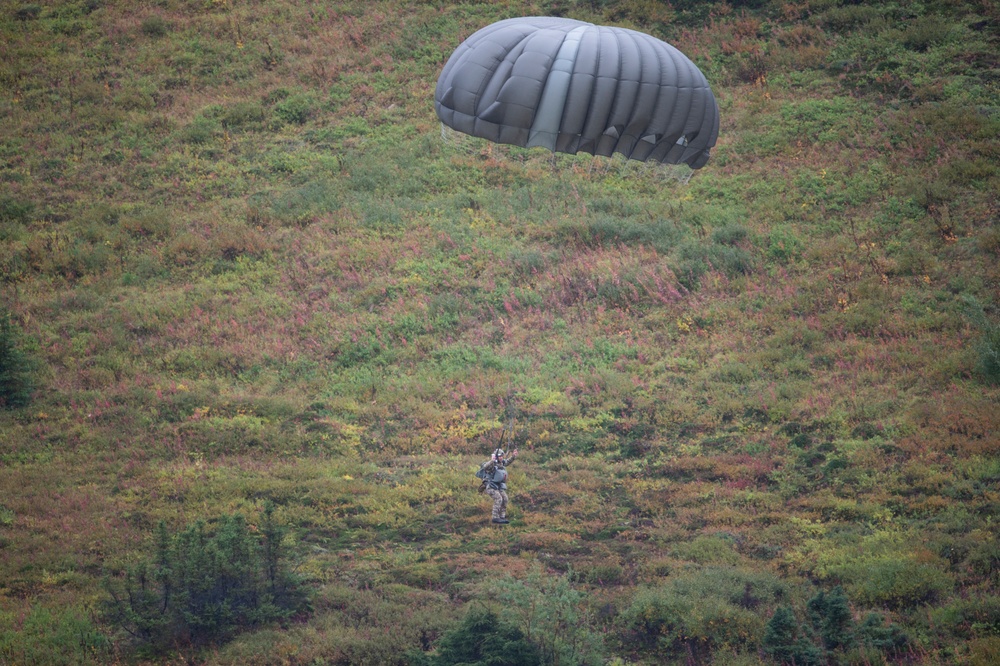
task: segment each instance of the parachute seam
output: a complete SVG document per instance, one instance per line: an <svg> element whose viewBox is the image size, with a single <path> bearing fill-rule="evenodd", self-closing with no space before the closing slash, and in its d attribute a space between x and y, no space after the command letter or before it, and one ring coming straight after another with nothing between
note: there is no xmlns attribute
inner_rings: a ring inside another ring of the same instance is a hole
<svg viewBox="0 0 1000 666"><path fill-rule="evenodd" d="M639 55L639 63L638 74L636 82L636 95L632 105L633 108L625 128L627 129L633 125L639 112L639 105L636 103L642 99L643 78L642 73L643 51L643 46L632 31L625 31ZM634 153L641 135L634 137L635 141L626 157L631 159L632 154ZM626 134L623 132L622 137L619 138L619 143Z"/></svg>
<svg viewBox="0 0 1000 666"><path fill-rule="evenodd" d="M676 137L668 133L670 129L671 124L668 120L662 134L662 138L655 150L659 152L660 144L666 143L666 149L655 159L662 164L667 163L663 161L672 146L676 141ZM661 49L672 65L675 80L679 79L680 69L684 62L678 62L678 59L669 48ZM676 84L670 86L674 91L673 97L667 118L673 118L677 110L680 98L681 86Z"/></svg>
<svg viewBox="0 0 1000 666"><path fill-rule="evenodd" d="M604 123L604 133L601 135L604 136L613 117L618 104L619 97L618 94L622 79L622 50L621 43L618 32L613 29L610 32L614 38L617 46L618 64L613 93L612 98L612 103L609 109L608 115ZM611 152L613 154L618 143L617 138Z"/></svg>
<svg viewBox="0 0 1000 666"><path fill-rule="evenodd" d="M579 151L579 147L584 133L590 122L594 111L597 107L596 98L598 88L600 67L602 54L600 46L601 38L601 28L591 23L591 27L596 29L597 37L596 60L593 77L593 83L591 87L587 110L583 122L580 127L575 144L576 151ZM593 156L593 151L586 151ZM573 68L576 69L576 63Z"/></svg>
<svg viewBox="0 0 1000 666"><path fill-rule="evenodd" d="M529 146L531 142L532 132L536 131L534 128L538 118L538 112L542 107L546 100L546 96L558 57L571 31L571 30L563 33L559 46L555 50L555 54L552 59L552 62L546 74L539 96L539 100L534 109L532 115L532 120L529 126ZM553 149L558 136L559 130L562 125L562 114L565 110L565 99L559 119L559 123L555 130L556 137L553 141ZM575 69L575 57L573 63Z"/></svg>
<svg viewBox="0 0 1000 666"><path fill-rule="evenodd" d="M622 30L616 30L615 33L619 48L618 56L619 64L619 74L616 81L615 94L614 96L615 102L612 107L613 111L619 107L619 89L624 78L623 71L623 50L622 45L623 41L622 37L628 37L634 45L635 43L631 36L626 32ZM618 133L612 153L617 152L627 158L629 157L624 151L620 149L622 144L622 138L631 118L631 113L623 126L622 131ZM636 100L632 99L633 105ZM638 87L638 79L636 82Z"/></svg>
<svg viewBox="0 0 1000 666"><path fill-rule="evenodd" d="M688 70L692 78L691 93L686 110L684 127L682 135L685 141L681 155L678 159L678 162L684 162L684 159L688 152L688 146L690 142L689 135L687 128L688 120L692 115L692 111L695 105L696 99L696 91L699 89L698 82L700 72L692 61L688 60L689 64L685 63Z"/></svg>
<svg viewBox="0 0 1000 666"><path fill-rule="evenodd" d="M654 105L650 121L651 125L655 124L659 119L663 104L662 88L674 87L663 83L668 61L672 60L668 51L658 44L654 44L654 49L660 69L659 75L661 90L657 95L656 103ZM654 152L662 140L666 129L665 124L662 132L658 132L659 137L647 156L647 160Z"/></svg>

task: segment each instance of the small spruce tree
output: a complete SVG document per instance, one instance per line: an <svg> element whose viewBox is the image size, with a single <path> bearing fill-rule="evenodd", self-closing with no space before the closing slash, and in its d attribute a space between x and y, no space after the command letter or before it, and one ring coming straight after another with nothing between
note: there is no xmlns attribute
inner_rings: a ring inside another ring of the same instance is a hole
<svg viewBox="0 0 1000 666"><path fill-rule="evenodd" d="M979 356L976 371L986 382L1000 384L1000 326L988 317L982 304L974 296L967 296L963 298L965 314L980 331L982 335L977 344L977 349Z"/></svg>
<svg viewBox="0 0 1000 666"><path fill-rule="evenodd" d="M0 306L0 408L14 408L26 406L30 401L34 388L34 364L31 358L23 351L20 333L15 327L7 310Z"/></svg>
<svg viewBox="0 0 1000 666"><path fill-rule="evenodd" d="M783 663L790 663L794 656L794 648L797 631L797 623L791 608L787 606L780 606L775 612L767 624L763 638L763 645L766 652L776 660Z"/></svg>
<svg viewBox="0 0 1000 666"><path fill-rule="evenodd" d="M141 651L158 653L175 644L202 644L221 641L241 629L288 617L305 609L308 600L302 583L286 569L281 543L283 531L273 520L273 507L265 507L261 529L254 532L240 514L220 518L213 534L202 520L171 536L162 522L157 526L153 558L125 572L123 581L117 584L109 579L105 585L111 597L104 604L105 618L135 638Z"/></svg>
<svg viewBox="0 0 1000 666"><path fill-rule="evenodd" d="M813 626L819 634L825 648L831 651L849 646L853 641L853 619L847 597L842 587L838 586L828 593L821 591L808 601L807 606Z"/></svg>
<svg viewBox="0 0 1000 666"><path fill-rule="evenodd" d="M880 614L875 612L869 612L860 623L857 630L858 642L863 645L883 652L892 653L900 652L909 645L909 637L895 624L886 622L885 618Z"/></svg>
<svg viewBox="0 0 1000 666"><path fill-rule="evenodd" d="M495 614L488 610L475 608L469 611L459 626L444 634L438 643L436 655L412 652L407 655L411 666L537 666L544 663L539 649L526 638L519 628L503 621Z"/></svg>
<svg viewBox="0 0 1000 666"><path fill-rule="evenodd" d="M766 625L763 640L763 648L766 653L781 664L793 664L797 666L819 666L825 662L823 651L814 645L806 635L799 635L799 625L791 608L787 606L779 607Z"/></svg>

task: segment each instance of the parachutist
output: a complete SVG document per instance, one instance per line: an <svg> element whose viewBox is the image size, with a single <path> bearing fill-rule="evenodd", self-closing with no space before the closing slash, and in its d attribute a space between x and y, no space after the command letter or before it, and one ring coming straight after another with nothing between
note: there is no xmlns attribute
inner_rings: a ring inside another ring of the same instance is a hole
<svg viewBox="0 0 1000 666"><path fill-rule="evenodd" d="M479 491L488 495L493 499L493 504L491 518L494 524L509 524L507 517L507 510L509 502L507 491L507 484L508 474L505 468L513 462L518 453L517 448L506 455L502 448L498 447L492 455L490 460L482 465L476 476L482 480Z"/></svg>

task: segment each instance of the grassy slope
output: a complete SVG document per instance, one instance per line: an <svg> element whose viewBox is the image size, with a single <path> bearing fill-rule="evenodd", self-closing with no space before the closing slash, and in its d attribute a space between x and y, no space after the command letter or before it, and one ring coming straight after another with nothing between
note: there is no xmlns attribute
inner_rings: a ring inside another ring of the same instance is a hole
<svg viewBox="0 0 1000 666"><path fill-rule="evenodd" d="M908 631L918 663L974 662L997 649L998 389L976 373L978 331L964 314L962 297L973 296L995 315L998 293L996 11L989 3L935 2L867 7L828 0L736 6L678 2L672 13L653 3L166 2L60 3L40 7L4 2L0 14L0 258L3 298L42 364L39 393L30 408L0 413L0 626L0 655L10 662L83 663L107 659L107 648L90 635L102 574L140 556L158 519L176 526L238 510L255 516L264 498L274 499L317 592L314 616L304 623L246 636L204 658L213 663L299 662L386 663L452 625L483 573L505 567L520 578L539 560L555 575L569 570L612 654L640 661L754 653L778 597L763 598L731 633L693 617L668 626L660 649L641 641L627 622L641 594L685 595L671 587L723 570L778 586L799 614L814 591L844 584L856 613L878 608ZM503 17L556 12L653 31L691 55L713 83L724 118L713 160L685 186L642 166L441 140L431 101L435 77L453 47L476 28ZM513 478L514 526L500 535L485 526L486 502L474 493L471 471L494 441L506 410L515 412L521 457Z"/></svg>

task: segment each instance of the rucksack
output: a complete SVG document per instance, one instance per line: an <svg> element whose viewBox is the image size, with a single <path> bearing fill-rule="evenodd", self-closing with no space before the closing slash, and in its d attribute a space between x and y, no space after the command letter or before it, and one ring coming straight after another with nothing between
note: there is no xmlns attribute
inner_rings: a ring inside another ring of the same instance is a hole
<svg viewBox="0 0 1000 666"><path fill-rule="evenodd" d="M491 477L495 468L495 461L491 460L482 463L475 476L481 480L485 480Z"/></svg>

